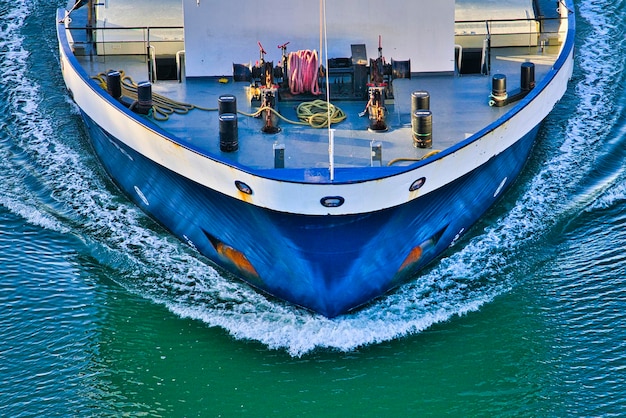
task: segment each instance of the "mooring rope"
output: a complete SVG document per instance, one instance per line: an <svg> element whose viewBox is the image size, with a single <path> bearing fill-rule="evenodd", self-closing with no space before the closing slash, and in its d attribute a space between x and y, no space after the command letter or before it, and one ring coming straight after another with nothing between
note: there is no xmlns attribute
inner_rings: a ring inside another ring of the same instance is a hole
<svg viewBox="0 0 626 418"><path fill-rule="evenodd" d="M73 7L68 11L66 11L66 13L64 17L57 23L65 23L67 18L69 18L73 11L82 6L82 0L76 0L76 1Z"/></svg>
<svg viewBox="0 0 626 418"><path fill-rule="evenodd" d="M181 114L185 114L194 109L205 111L217 111L217 108L207 108L187 103L179 102L153 92L152 97L153 104L151 117L158 121L167 121L172 113ZM138 100L138 86L130 76L125 75L123 71L119 71L121 76L121 84L126 96L134 100ZM106 77L106 73L101 73L92 78L99 81L101 88L107 89Z"/></svg>
<svg viewBox="0 0 626 418"><path fill-rule="evenodd" d="M389 166L402 162L417 162L422 161L441 152L441 150L433 150L418 158L397 158L392 160L388 162L387 166Z"/></svg>
<svg viewBox="0 0 626 418"><path fill-rule="evenodd" d="M290 89L292 94L309 93L316 95L320 94L318 82L318 73L319 65L317 51L305 50L300 50L289 53L288 62L288 76Z"/></svg>
<svg viewBox="0 0 626 418"><path fill-rule="evenodd" d="M303 102L298 106L296 110L299 121L290 120L286 118L273 108L266 106L260 108L253 113L249 113L238 111L239 114L249 117L258 117L263 111L268 110L284 121L291 124L298 125L306 125L316 128L322 128L328 126L329 114L331 124L338 123L346 119L346 115L340 108L321 100L316 100L308 102ZM153 92L152 95L153 106L149 116L158 121L167 121L172 114L179 114L183 115L195 109L203 111L217 111L217 108L211 108L203 107L188 103L180 102L158 94ZM125 95L133 100L138 100L138 85L130 76L126 75L123 71L119 71L121 78L121 84ZM103 89L107 89L106 73L101 73L92 77Z"/></svg>

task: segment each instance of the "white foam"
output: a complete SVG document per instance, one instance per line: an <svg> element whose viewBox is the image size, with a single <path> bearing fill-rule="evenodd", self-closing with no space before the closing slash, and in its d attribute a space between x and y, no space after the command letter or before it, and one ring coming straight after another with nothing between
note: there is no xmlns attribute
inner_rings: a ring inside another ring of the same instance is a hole
<svg viewBox="0 0 626 418"><path fill-rule="evenodd" d="M616 205L623 205L626 200L626 178L621 178L621 182L617 184L612 185L593 201L586 209L589 212L599 210L607 209Z"/></svg>
<svg viewBox="0 0 626 418"><path fill-rule="evenodd" d="M23 49L19 31L29 10L25 6L4 37L14 39L0 67L0 81L4 86L21 85L11 91L10 104L13 121L6 121L19 133L15 140L36 170L36 180L48 188L57 204L43 208L41 200L23 178L16 177L11 187L13 195L0 203L37 225L65 233L71 231L80 235L97 258L119 271L118 281L129 289L168 306L179 315L200 319L209 325L223 327L236 338L258 340L272 348L283 348L294 355L300 355L317 347L347 350L423 330L435 323L474 309L492 297L489 292L470 290L463 281L455 282L454 274L435 271L426 279L403 289L369 308L339 319L330 320L285 303L269 300L244 284L222 277L191 250L167 234L145 227L146 217L133 206L108 192L96 173L92 171L79 151L65 145L67 132L56 131L54 121L42 115L40 87L35 83L23 83L28 77L27 62L28 52ZM446 285L447 294L437 295L443 283L439 278L446 275L450 276ZM476 269L476 265L465 269L463 273ZM71 106L67 113L76 113L75 107ZM5 167L19 172L19 167Z"/></svg>
<svg viewBox="0 0 626 418"><path fill-rule="evenodd" d="M575 186L579 186L579 192L572 194L576 197L570 204L571 211L575 211L582 207L587 211L605 209L626 199L626 170L620 161L612 161L611 154L623 154L623 144L626 137L625 113L626 97L623 86L626 79L626 62L623 58L626 54L626 40L624 36L626 13L620 3L585 1L579 7L579 16L588 22L588 27L591 32L577 51L582 78L575 88L580 101L576 114L571 117L568 126L568 138L563 147L570 155L578 155L581 163L569 166L566 175L571 177ZM597 171L590 175L590 165Z"/></svg>
<svg viewBox="0 0 626 418"><path fill-rule="evenodd" d="M331 320L285 303L268 299L244 284L222 277L191 249L153 225L136 207L107 190L107 185L91 167L92 157L79 149L80 141L74 140L75 147L67 145L69 132L58 130L51 116L42 115L42 96L36 83L22 83L28 77L27 62L28 52L23 50L20 30L30 10L26 2L17 2L0 33L0 49L7 52L0 60L0 82L5 88L19 81L20 88L11 89L9 105L13 115L1 124L16 134L15 142L23 151L37 178L53 199L44 203L22 175L11 176L3 186L1 204L35 224L64 233L69 231L81 237L99 261L115 269L118 281L128 289L166 306L177 315L196 319L227 330L234 338L258 341L273 349L283 349L292 355L299 356L319 348L345 351L418 333L435 324L475 310L517 284L510 268L531 239L539 238L572 209L566 197L574 194L593 165L592 154L609 132L614 121L610 83L625 66L612 52L615 9L589 1L580 5L582 17L591 22L592 33L578 49L577 87L569 94L569 103L578 101L576 109L556 108L569 118L564 127L557 123L559 115L552 116L543 133L558 146L547 152L547 160L524 188L514 207L482 232L467 240L462 248L441 260L415 280L358 312ZM19 175L23 167L17 167L4 147L0 147L0 170L13 170ZM624 185L612 188L608 201L624 197ZM66 111L68 115L76 115L76 108L72 104Z"/></svg>

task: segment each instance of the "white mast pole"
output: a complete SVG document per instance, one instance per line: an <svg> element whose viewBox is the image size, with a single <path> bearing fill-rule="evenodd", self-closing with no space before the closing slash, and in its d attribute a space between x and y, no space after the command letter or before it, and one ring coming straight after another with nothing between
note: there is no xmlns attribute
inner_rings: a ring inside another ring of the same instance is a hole
<svg viewBox="0 0 626 418"><path fill-rule="evenodd" d="M323 0L323 20L325 53L324 53L326 73L326 90L327 112L327 120L329 143L329 160L330 180L334 181L334 129L331 129L331 115L330 92L328 57L328 43L327 30L326 7L326 0Z"/></svg>

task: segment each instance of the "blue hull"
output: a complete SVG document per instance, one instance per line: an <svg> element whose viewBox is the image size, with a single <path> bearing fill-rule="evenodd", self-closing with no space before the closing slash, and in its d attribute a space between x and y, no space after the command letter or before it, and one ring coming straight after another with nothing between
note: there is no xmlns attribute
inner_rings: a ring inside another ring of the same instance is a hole
<svg viewBox="0 0 626 418"><path fill-rule="evenodd" d="M397 207L360 215L326 216L297 215L272 211L229 197L193 182L143 157L104 131L84 114L94 148L105 169L123 191L139 206L176 235L223 268L244 279L252 285L273 295L331 317L344 313L377 297L416 275L419 270L443 252L484 213L513 181L522 169L533 145L538 128L536 127L512 146L472 172L441 189Z"/></svg>

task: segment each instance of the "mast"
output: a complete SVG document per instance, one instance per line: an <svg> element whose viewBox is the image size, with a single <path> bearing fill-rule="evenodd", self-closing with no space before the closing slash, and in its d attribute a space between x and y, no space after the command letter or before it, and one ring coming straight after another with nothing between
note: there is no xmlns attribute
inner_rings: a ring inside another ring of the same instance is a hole
<svg viewBox="0 0 626 418"><path fill-rule="evenodd" d="M94 5L94 4L93 0L88 0L88 21L87 26L89 27L93 27L95 22Z"/></svg>
<svg viewBox="0 0 626 418"><path fill-rule="evenodd" d="M319 29L323 29L324 48L325 50L323 55L325 60L326 97L327 115L327 120L329 147L329 170L330 182L334 181L334 129L331 128L331 115L330 90L328 68L328 43L327 30L326 7L326 0L321 0L322 10L321 9L323 26ZM320 39L320 48L322 43Z"/></svg>

